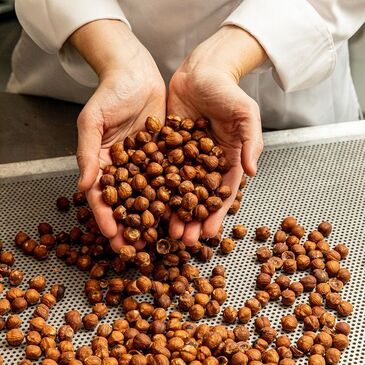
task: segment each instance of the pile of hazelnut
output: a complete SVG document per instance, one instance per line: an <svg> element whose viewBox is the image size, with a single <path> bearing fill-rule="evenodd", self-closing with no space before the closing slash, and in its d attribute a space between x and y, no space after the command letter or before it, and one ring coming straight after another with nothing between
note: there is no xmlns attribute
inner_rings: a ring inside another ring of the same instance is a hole
<svg viewBox="0 0 365 365"><path fill-rule="evenodd" d="M216 144L207 134L208 122L205 118L200 118L195 121L191 119L182 119L175 115L168 115L165 127L156 117L148 117L145 124L146 131L139 131L135 137L127 137L123 143L119 142L113 145L110 150L113 164L104 168L104 173L100 179L103 201L113 207L115 220L125 225L124 237L127 241L132 243L142 238L147 241L157 237L156 226L160 218L165 213L167 205L172 209L177 211L178 217L185 222L189 222L193 220L204 221L210 214L221 208L224 200L232 195L230 187L222 184L222 175L230 169L229 161L225 158L223 148Z"/></svg>

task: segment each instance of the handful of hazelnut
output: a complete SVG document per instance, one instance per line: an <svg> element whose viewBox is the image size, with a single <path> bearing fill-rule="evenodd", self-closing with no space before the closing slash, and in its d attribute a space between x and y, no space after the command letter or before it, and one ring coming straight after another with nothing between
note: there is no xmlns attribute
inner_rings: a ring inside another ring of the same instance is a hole
<svg viewBox="0 0 365 365"><path fill-rule="evenodd" d="M132 243L142 238L151 237L151 230L155 229L160 217L164 215L167 205L177 212L179 218L186 223L193 220L204 221L209 215L222 207L224 200L232 195L230 187L222 184L222 175L229 170L230 165L224 154L223 148L215 143L207 134L208 120L200 118L195 121L191 119L183 119L175 115L168 115L165 127L156 117L148 117L145 123L146 131L139 131L135 137L128 136L123 143L119 142L114 144L110 149L113 165L106 166L100 179L103 201L113 208L115 220L122 223L126 226L124 236L127 241Z"/></svg>

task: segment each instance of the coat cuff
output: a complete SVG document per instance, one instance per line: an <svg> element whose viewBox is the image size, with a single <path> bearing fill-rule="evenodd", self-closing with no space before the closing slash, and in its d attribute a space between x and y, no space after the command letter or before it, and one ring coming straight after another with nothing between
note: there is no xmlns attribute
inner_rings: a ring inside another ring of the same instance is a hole
<svg viewBox="0 0 365 365"><path fill-rule="evenodd" d="M69 37L75 30L88 23L96 20L105 19L112 19L119 20L130 26L117 0L19 0L15 2L17 15L21 24L24 29L38 46L48 53L54 54L58 52Z"/></svg>
<svg viewBox="0 0 365 365"><path fill-rule="evenodd" d="M278 84L286 91L295 91L313 86L325 79L333 72L336 62L336 53L331 34L325 23L313 7L305 0L278 0L274 1L260 0L244 0L221 25L234 25L242 28L254 36L265 50L274 67L273 75Z"/></svg>

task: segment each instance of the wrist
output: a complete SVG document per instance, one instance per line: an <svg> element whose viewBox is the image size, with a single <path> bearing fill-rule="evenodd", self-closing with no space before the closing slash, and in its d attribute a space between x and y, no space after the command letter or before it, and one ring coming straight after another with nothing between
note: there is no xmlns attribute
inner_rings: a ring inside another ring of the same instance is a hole
<svg viewBox="0 0 365 365"><path fill-rule="evenodd" d="M243 76L262 64L267 58L266 53L257 40L249 33L237 26L226 25L221 28L212 36L197 47L189 57L186 66L193 69L199 66L216 69L228 73L238 82Z"/></svg>
<svg viewBox="0 0 365 365"><path fill-rule="evenodd" d="M98 75L99 79L103 79L108 75L117 71L121 71L128 72L129 69L132 70L132 62L140 51L141 45L137 39L126 24L118 20L112 20L104 19L92 22L85 25L76 30L70 37L68 41L81 55L85 59Z"/></svg>

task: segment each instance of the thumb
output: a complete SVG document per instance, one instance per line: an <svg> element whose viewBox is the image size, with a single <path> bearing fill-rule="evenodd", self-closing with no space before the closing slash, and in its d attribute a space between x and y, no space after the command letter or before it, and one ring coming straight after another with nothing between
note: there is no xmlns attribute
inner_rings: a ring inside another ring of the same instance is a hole
<svg viewBox="0 0 365 365"><path fill-rule="evenodd" d="M102 118L98 119L95 114L89 112L86 106L82 112L81 112L77 121L78 133L78 137L77 160L80 171L80 176L78 184L79 191L85 191L90 189L94 183L100 167L99 160L99 156L101 147L102 133Z"/></svg>
<svg viewBox="0 0 365 365"><path fill-rule="evenodd" d="M246 98L244 106L245 109L243 113L244 117L240 122L240 135L242 144L241 155L241 163L244 170L247 175L252 176L256 175L257 169L257 162L263 150L263 142L259 107L255 101L249 97L242 91ZM249 98L249 102L247 102L247 98Z"/></svg>

